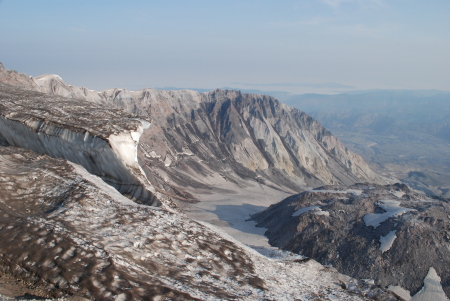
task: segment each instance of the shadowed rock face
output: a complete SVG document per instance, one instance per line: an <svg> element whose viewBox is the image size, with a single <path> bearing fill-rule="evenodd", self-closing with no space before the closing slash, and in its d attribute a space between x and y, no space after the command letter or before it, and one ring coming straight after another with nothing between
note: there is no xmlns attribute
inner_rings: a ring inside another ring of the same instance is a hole
<svg viewBox="0 0 450 301"><path fill-rule="evenodd" d="M258 222L258 226L268 228L266 233L272 245L313 258L324 264L330 264L341 272L353 277L374 279L381 285L400 285L414 293L420 290L430 267L434 268L442 279L442 285L446 293L450 295L450 275L448 267L450 266L450 205L447 200L431 198L411 192L407 186L399 184L384 186L365 184L357 184L350 187L340 186L327 186L290 197L252 217Z"/></svg>
<svg viewBox="0 0 450 301"><path fill-rule="evenodd" d="M133 91L114 89L98 92L65 84L57 75L46 75L29 79L28 85L42 92L83 99L121 109L140 116L149 116L152 120L152 126L144 132L140 140L139 153L140 162L148 178L161 190L189 199L190 195L186 192L201 189L215 189L206 179L211 175L218 174L229 181L239 184L241 179L252 180L286 191L294 192L308 186L314 187L327 184L352 184L356 182L366 182L385 183L385 179L375 174L359 156L349 151L342 143L315 120L303 112L283 105L272 97L252 94L242 94L236 91L218 90L200 94L193 91L160 91L152 89ZM0 78L11 78L11 71L4 69L0 71Z"/></svg>
<svg viewBox="0 0 450 301"><path fill-rule="evenodd" d="M27 148L40 153L44 153L57 158L64 158L82 165L90 172L99 176L118 189L122 193L142 203L153 205L161 205L154 195L155 191L147 181L137 161L137 145L144 128L149 125L148 121L135 119L130 115L122 111L108 109L99 105L84 101L59 97L21 89L0 83L0 144Z"/></svg>

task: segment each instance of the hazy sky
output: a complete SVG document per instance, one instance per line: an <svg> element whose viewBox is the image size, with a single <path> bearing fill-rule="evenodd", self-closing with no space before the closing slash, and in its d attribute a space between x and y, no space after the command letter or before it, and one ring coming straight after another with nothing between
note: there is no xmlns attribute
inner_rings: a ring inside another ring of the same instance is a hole
<svg viewBox="0 0 450 301"><path fill-rule="evenodd" d="M35 76L46 73L59 74L67 83L99 90L114 87L133 89L171 86L176 87L213 88L226 86L297 92L319 91L328 92L340 88L338 84L363 89L374 88L435 89L450 90L450 0L309 0L287 1L203 0L166 1L110 0L105 1L31 0L0 0L0 60L7 69L13 69Z"/></svg>

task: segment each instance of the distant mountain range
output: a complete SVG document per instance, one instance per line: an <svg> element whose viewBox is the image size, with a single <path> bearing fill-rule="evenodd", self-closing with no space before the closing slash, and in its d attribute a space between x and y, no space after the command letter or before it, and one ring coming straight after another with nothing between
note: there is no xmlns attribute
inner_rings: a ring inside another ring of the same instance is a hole
<svg viewBox="0 0 450 301"><path fill-rule="evenodd" d="M257 89L242 89L233 87L229 87L225 86L219 89L226 90L230 90L241 91L242 93L255 94L264 95L268 95L273 97L281 101L287 99L292 96L292 93L284 91L265 91ZM167 87L158 88L158 87L154 89L163 90L170 90L168 91L177 90L189 90L196 91L200 93L202 93L214 90L215 89L209 89L189 88Z"/></svg>

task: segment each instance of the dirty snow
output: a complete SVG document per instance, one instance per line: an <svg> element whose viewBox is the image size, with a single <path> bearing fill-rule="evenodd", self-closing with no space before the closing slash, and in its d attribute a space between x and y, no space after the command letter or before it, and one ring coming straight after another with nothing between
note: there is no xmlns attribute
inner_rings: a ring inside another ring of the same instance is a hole
<svg viewBox="0 0 450 301"><path fill-rule="evenodd" d="M383 253L387 251L391 248L394 241L397 237L396 234L396 230L394 230L390 232L385 236L381 236L379 240L381 244L380 249L382 252Z"/></svg>
<svg viewBox="0 0 450 301"><path fill-rule="evenodd" d="M292 214L292 216L299 216L309 211L316 210L321 210L320 206L308 206L310 207L306 207L299 209Z"/></svg>
<svg viewBox="0 0 450 301"><path fill-rule="evenodd" d="M413 297L410 301L447 301L449 300L446 296L442 288L441 279L438 275L433 267L430 267L427 275L424 280L424 285L422 289L415 295Z"/></svg>
<svg viewBox="0 0 450 301"><path fill-rule="evenodd" d="M398 198L402 198L405 193L402 191L392 191L391 193Z"/></svg>
<svg viewBox="0 0 450 301"><path fill-rule="evenodd" d="M377 206L381 208L387 212L381 213L369 213L364 216L363 219L367 227L368 226L373 226L371 227L376 228L383 222L392 217L397 217L402 215L410 211L417 211L414 209L404 208L400 206L401 202L393 200L381 200L377 202Z"/></svg>
<svg viewBox="0 0 450 301"><path fill-rule="evenodd" d="M363 190L355 189L337 190L327 190L321 189L317 190L311 189L313 190L308 190L312 192L330 193L334 193L339 194L337 193L347 194L360 195L363 193Z"/></svg>

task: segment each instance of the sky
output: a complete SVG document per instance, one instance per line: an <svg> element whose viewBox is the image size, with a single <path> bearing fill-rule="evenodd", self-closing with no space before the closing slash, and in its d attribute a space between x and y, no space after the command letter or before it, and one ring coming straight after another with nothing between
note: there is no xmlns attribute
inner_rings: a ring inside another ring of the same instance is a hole
<svg viewBox="0 0 450 301"><path fill-rule="evenodd" d="M284 91L292 93L333 93L346 90L371 89L433 89L450 90L450 0L299 0L295 1L235 0L146 1L102 0L0 0L0 60L7 69L12 69L34 76L48 73L57 74L68 84L100 90L116 87L136 90L148 87L170 87L211 89L223 87Z"/></svg>

